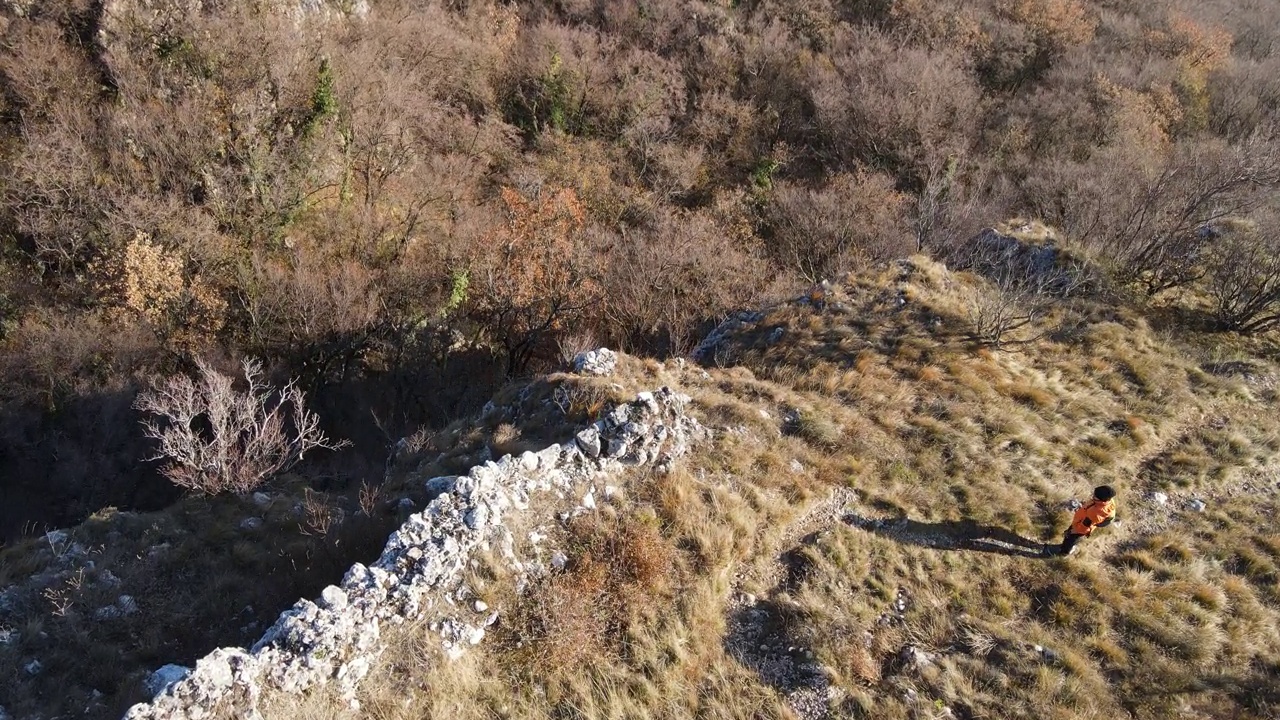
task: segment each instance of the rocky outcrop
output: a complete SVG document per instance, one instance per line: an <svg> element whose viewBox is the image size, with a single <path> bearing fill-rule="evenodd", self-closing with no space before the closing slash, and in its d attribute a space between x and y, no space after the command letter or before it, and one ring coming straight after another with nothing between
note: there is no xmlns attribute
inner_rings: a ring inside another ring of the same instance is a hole
<svg viewBox="0 0 1280 720"><path fill-rule="evenodd" d="M538 559L517 557L513 535L503 523L504 516L528 509L533 495L555 491L576 497L584 486L629 467L644 464L663 465L684 452L707 432L684 411L688 399L665 388L620 405L570 441L473 467L466 476L420 479L442 491L423 512L414 515L388 539L381 557L369 567L358 563L349 570L340 586L328 586L317 601L302 600L283 614L252 649L220 648L197 662L193 670L168 665L152 677L160 693L151 703L135 705L125 716L130 720L197 720L228 712L238 717L258 717L257 703L264 687L294 693L334 682L345 699L355 704L355 691L382 651L382 629L412 620L427 622L451 658L480 642L497 615L481 603L467 602L467 590L462 581L463 570L478 552L495 550L517 571L532 575L542 571Z"/></svg>

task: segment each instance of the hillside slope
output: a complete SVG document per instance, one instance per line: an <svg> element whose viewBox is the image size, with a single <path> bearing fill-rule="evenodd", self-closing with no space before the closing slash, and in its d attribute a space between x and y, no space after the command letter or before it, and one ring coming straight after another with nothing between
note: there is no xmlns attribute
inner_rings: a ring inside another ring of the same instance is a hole
<svg viewBox="0 0 1280 720"><path fill-rule="evenodd" d="M5 550L8 616L0 657L9 692L2 703L17 717L113 716L143 696L146 673L167 662L187 663L220 643L250 644L289 597L315 597L353 561L370 562L404 507L420 507L435 494L423 477L463 473L491 458L564 441L615 403L663 385L693 398L687 410L713 433L684 458L603 478L590 502L571 493L538 505L543 520L508 526L517 555L553 559L545 576L516 572L499 552L481 552L466 566L461 613L492 618L481 643L447 652L439 628L421 621L382 627L383 652L353 698L331 685L296 695L265 689L256 703L265 718L822 718L1275 717L1280 699L1280 538L1272 525L1280 483L1271 466L1280 450L1275 365L1247 347L1201 349L1204 338L1156 330L1139 314L1084 301L1065 302L996 351L973 342L973 310L995 289L979 277L918 257L816 288L803 298L728 321L699 349L703 364L622 357L610 377L556 375L507 387L481 416L400 444L379 494L366 508L329 508L310 490L282 484L266 498L187 501L164 512L104 514L58 539L71 549L25 543ZM1072 505L1101 482L1118 487L1122 524L1094 535L1070 558L1041 558L1038 549L1061 536ZM248 618L233 614L247 600L257 607ZM317 527L325 511L336 514L332 529Z"/></svg>
<svg viewBox="0 0 1280 720"><path fill-rule="evenodd" d="M714 445L667 473L635 478L597 512L568 523L566 568L519 594L498 566L476 570L486 603L501 615L492 637L458 661L444 662L425 628L406 628L362 692L362 713L370 717L653 718L689 717L1064 718L1275 718L1280 684L1280 536L1274 532L1277 480L1270 467L1280 446L1273 365L1257 359L1203 357L1131 313L1090 306L1064 310L1033 330L1054 332L1015 351L990 352L965 340L968 302L987 289L979 278L917 257L735 323L711 352L708 369L624 362L624 373L643 374L693 396L695 414L717 431ZM1070 558L1040 559L1040 542L1057 540L1069 519L1069 503L1105 481L1119 487L1121 525L1096 534ZM270 718L347 717L351 710L320 693L301 705L291 697L264 714Z"/></svg>

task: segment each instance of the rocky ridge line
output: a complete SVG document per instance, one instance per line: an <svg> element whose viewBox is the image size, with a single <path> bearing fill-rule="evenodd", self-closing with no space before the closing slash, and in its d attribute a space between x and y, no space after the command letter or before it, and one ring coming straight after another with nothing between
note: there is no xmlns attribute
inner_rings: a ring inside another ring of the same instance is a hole
<svg viewBox="0 0 1280 720"><path fill-rule="evenodd" d="M494 549L519 572L539 573L539 561L516 557L514 537L502 522L505 513L527 509L533 492L571 493L592 480L640 465L663 466L686 451L709 432L685 412L689 398L664 388L619 405L568 442L473 467L467 475L425 479L426 484L442 491L421 513L414 514L389 538L378 562L351 566L340 586L327 586L317 602L303 599L284 612L253 648L219 648L198 661L193 670L170 664L155 673L152 688L160 693L149 703L135 705L125 715L126 720L201 720L231 711L236 717L259 718L258 699L266 686L292 694L335 681L341 695L356 707L355 691L383 650L382 627L425 619L452 658L479 642L498 615L460 604L468 592L462 581L463 572L476 553Z"/></svg>

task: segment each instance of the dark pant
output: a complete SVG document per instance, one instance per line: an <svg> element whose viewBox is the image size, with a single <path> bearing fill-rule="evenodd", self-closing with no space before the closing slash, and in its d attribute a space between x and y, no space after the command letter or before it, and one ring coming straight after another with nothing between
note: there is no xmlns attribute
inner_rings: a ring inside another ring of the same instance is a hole
<svg viewBox="0 0 1280 720"><path fill-rule="evenodd" d="M1070 553L1072 549L1079 540L1088 536L1084 535L1078 535L1068 531L1065 536L1060 548L1059 554L1066 555Z"/></svg>

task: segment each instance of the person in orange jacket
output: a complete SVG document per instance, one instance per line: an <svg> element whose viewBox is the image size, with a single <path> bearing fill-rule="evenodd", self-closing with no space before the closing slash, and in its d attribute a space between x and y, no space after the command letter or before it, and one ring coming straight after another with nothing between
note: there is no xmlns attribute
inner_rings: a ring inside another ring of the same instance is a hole
<svg viewBox="0 0 1280 720"><path fill-rule="evenodd" d="M1079 539L1090 536L1095 528L1119 522L1116 517L1115 490L1110 486L1105 485L1095 488L1092 500L1077 510L1060 546L1055 553L1052 545L1046 548L1046 555L1070 555Z"/></svg>

